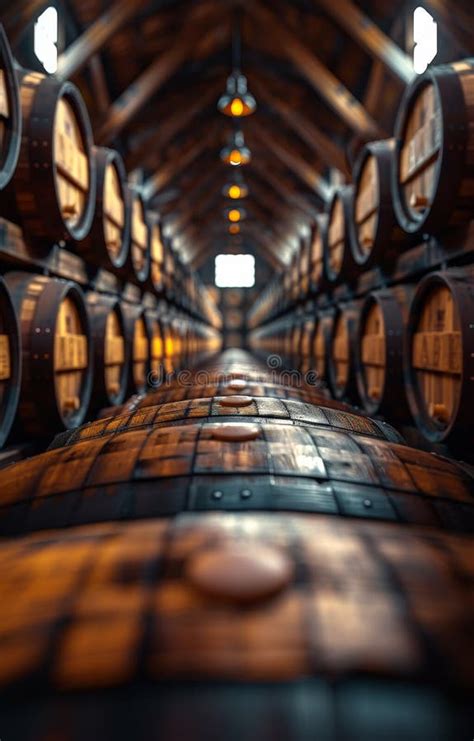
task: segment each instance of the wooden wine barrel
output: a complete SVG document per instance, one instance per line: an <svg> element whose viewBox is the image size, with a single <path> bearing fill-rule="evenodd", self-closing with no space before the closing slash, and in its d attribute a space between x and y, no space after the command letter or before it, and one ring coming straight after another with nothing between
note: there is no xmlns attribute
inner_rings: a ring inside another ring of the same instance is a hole
<svg viewBox="0 0 474 741"><path fill-rule="evenodd" d="M0 470L0 535L109 520L160 517L187 511L205 510L266 511L271 510L304 511L345 517L429 524L454 530L474 531L473 469L399 443L400 438L389 425L340 410L293 401L249 397L238 395L158 405L95 421L57 437L45 453Z"/></svg>
<svg viewBox="0 0 474 741"><path fill-rule="evenodd" d="M395 147L395 139L371 142L364 147L358 158L353 171L354 195L352 202L352 214L349 223L349 229L352 252L355 262L364 268L377 266L389 272L402 249L407 247L409 243L408 235L398 225L393 206L391 187L391 172Z"/></svg>
<svg viewBox="0 0 474 741"><path fill-rule="evenodd" d="M360 308L355 302L337 305L332 327L328 360L328 379L332 392L337 399L348 398L357 399L356 369L355 365L357 338L357 330L360 313Z"/></svg>
<svg viewBox="0 0 474 741"><path fill-rule="evenodd" d="M117 151L101 147L93 147L93 153L97 174L97 191L94 217L90 232L86 239L77 245L77 249L85 260L98 267L112 271L123 266L127 259L130 240L130 205L126 193L126 173L122 158Z"/></svg>
<svg viewBox="0 0 474 741"><path fill-rule="evenodd" d="M152 388L156 388L160 386L163 380L165 367L165 343L159 313L157 310L145 310L145 318L148 328L148 335L150 339L150 371L148 385Z"/></svg>
<svg viewBox="0 0 474 741"><path fill-rule="evenodd" d="M150 328L143 306L122 302L121 306L124 318L126 344L130 348L130 360L128 372L128 393L142 393L147 389L150 370L151 344Z"/></svg>
<svg viewBox="0 0 474 741"><path fill-rule="evenodd" d="M271 399L293 400L353 413L359 413L347 404L331 399L326 391L315 385L304 384L304 377L299 385L292 384L296 377L282 369L275 369L273 373L269 373L259 379L228 376L224 373L214 375L206 370L189 371L178 381L168 383L146 394L136 395L127 401L125 405L115 407L109 416L117 416L128 410L134 411L148 407L184 401L200 399L204 400L213 397L244 395L254 398L267 397ZM274 409L278 415L281 411L282 407L277 404ZM266 402L267 415L272 407ZM185 405L181 409L187 409Z"/></svg>
<svg viewBox="0 0 474 741"><path fill-rule="evenodd" d="M170 243L168 242L164 244L164 293L166 298L170 301L174 300L175 290L174 276L175 270L175 255Z"/></svg>
<svg viewBox="0 0 474 741"><path fill-rule="evenodd" d="M21 381L21 342L18 324L15 311L9 291L3 279L0 276L0 448L3 446L9 435L18 406Z"/></svg>
<svg viewBox="0 0 474 741"><path fill-rule="evenodd" d="M130 361L129 352L126 343L124 320L120 303L117 297L89 291L86 298L87 307L89 314L93 347L94 367L91 399L88 412L88 419L98 410L103 407L123 403L127 389L128 369Z"/></svg>
<svg viewBox="0 0 474 741"><path fill-rule="evenodd" d="M327 237L326 233L328 224L328 218L326 214L317 214L312 232L311 244L310 273L311 288L314 293L318 293L325 289L326 279L324 259L325 246Z"/></svg>
<svg viewBox="0 0 474 741"><path fill-rule="evenodd" d="M4 216L19 223L29 241L39 248L49 249L52 243L63 240L81 241L89 234L95 210L96 190L96 171L95 160L92 154L92 132L88 114L79 90L71 82L61 82L54 77L18 69L22 118L22 137L17 169L13 178L0 200Z"/></svg>
<svg viewBox="0 0 474 741"><path fill-rule="evenodd" d="M324 232L325 239L324 250L325 273L329 282L333 284L342 281L351 281L357 275L358 267L352 255L350 243L350 223L352 216L352 204L354 189L351 185L337 188L333 193L327 207L328 222L327 228Z"/></svg>
<svg viewBox="0 0 474 741"><path fill-rule="evenodd" d="M303 331L303 315L293 315L292 323L291 346L291 370L298 369L301 361L301 346Z"/></svg>
<svg viewBox="0 0 474 741"><path fill-rule="evenodd" d="M466 536L396 523L365 522L298 513L197 513L142 522L110 522L6 540L2 543L0 632L5 642L0 673L2 728L11 740L95 738L99 727L101 741L202 740L216 737L246 741L307 741L313 728L326 741L413 739L418 741L464 739L472 726L472 606L467 585L472 577L473 543Z"/></svg>
<svg viewBox="0 0 474 741"><path fill-rule="evenodd" d="M20 148L22 132L22 123L18 83L14 67L14 63L7 37L0 23L0 190L6 187L13 175L17 165Z"/></svg>
<svg viewBox="0 0 474 741"><path fill-rule="evenodd" d="M425 437L434 442L445 441L464 443L472 447L472 436L474 425L472 410L474 398L474 333L473 328L474 306L474 276L465 269L429 274L419 285L412 302L407 328L405 363L405 377L409 404L415 421Z"/></svg>
<svg viewBox="0 0 474 741"><path fill-rule="evenodd" d="M455 63L430 68L407 88L400 107L395 127L396 146L392 176L393 203L398 222L407 233L436 233L451 226L464 223L472 219L474 203L474 160L472 153L474 146L474 64L472 58Z"/></svg>
<svg viewBox="0 0 474 741"><path fill-rule="evenodd" d="M164 290L165 283L164 276L164 250L160 223L157 214L148 212L148 219L151 225L150 248L151 257L150 274L150 279L151 285L155 293L161 296Z"/></svg>
<svg viewBox="0 0 474 741"><path fill-rule="evenodd" d="M308 296L310 288L310 268L311 246L311 241L307 238L302 238L301 243L299 257L298 299L300 301L304 301Z"/></svg>
<svg viewBox="0 0 474 741"><path fill-rule="evenodd" d="M21 391L15 430L32 436L43 437L80 425L85 416L90 399L92 382L91 333L85 301L81 289L74 282L17 272L6 274L5 279L11 294L20 326L22 349L22 368Z"/></svg>
<svg viewBox="0 0 474 741"><path fill-rule="evenodd" d="M290 307L294 305L296 300L298 273L298 250L295 250L292 255L287 270L288 277L285 283L285 289L286 307Z"/></svg>
<svg viewBox="0 0 474 741"><path fill-rule="evenodd" d="M141 285L146 283L150 275L151 259L150 249L151 245L151 225L148 220L148 212L141 191L132 185L126 185L126 203L130 213L130 235L128 255L123 267L117 270L118 274L126 279Z"/></svg>
<svg viewBox="0 0 474 741"><path fill-rule="evenodd" d="M317 380L328 380L328 360L329 356L334 316L332 310L324 313L318 314L316 321L316 326L314 336L312 352L312 363L311 368L316 374Z"/></svg>
<svg viewBox="0 0 474 741"><path fill-rule="evenodd" d="M314 342L314 336L317 322L314 316L304 317L302 332L300 355L300 370L303 376L312 370L312 350Z"/></svg>
<svg viewBox="0 0 474 741"><path fill-rule="evenodd" d="M371 293L363 303L357 334L356 351L356 373L359 397L365 409L371 414L383 414L390 419L407 421L409 417L403 374L403 349L405 329L414 288L410 286L397 286L390 289L385 289Z"/></svg>

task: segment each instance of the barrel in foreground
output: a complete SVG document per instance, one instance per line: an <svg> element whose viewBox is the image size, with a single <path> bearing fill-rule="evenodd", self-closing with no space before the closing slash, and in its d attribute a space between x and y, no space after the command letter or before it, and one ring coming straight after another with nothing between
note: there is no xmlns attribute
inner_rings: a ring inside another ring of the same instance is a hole
<svg viewBox="0 0 474 741"><path fill-rule="evenodd" d="M388 729L389 737L404 738L405 721L401 711L410 697L410 724L418 739L461 736L472 720L467 696L474 684L470 656L472 614L468 599L474 513L472 469L407 447L393 428L354 411L313 388L297 388L242 353L228 353L189 374L187 388L177 381L139 399L118 414L60 435L46 453L0 471L0 519L3 541L0 631L4 641L1 675L3 721L12 738L42 738L57 728L67 734L94 728L100 716L106 739L126 738L132 723L135 737L148 738L159 729L160 737L204 738L197 709L212 696L212 713L218 717L220 731L231 735L235 729L236 709L250 700L264 719L278 712L296 739L307 739L307 717L331 739L380 738ZM354 714L354 703L380 701L378 714ZM239 733L251 738L256 724L244 714ZM273 739L272 725L263 721L260 738ZM184 729L182 707L193 724ZM337 716L337 732L328 717L329 711Z"/></svg>

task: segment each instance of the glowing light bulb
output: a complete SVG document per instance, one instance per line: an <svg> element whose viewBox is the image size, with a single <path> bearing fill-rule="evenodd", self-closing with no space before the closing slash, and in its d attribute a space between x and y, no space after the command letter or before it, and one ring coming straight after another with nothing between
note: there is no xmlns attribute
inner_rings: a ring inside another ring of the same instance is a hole
<svg viewBox="0 0 474 741"><path fill-rule="evenodd" d="M239 199L241 195L241 188L237 185L231 185L229 189L228 194L231 199Z"/></svg>
<svg viewBox="0 0 474 741"><path fill-rule="evenodd" d="M242 116L242 115L244 111L244 106L242 100L238 98L234 98L231 103L230 109L231 111L232 116L238 117Z"/></svg>
<svg viewBox="0 0 474 741"><path fill-rule="evenodd" d="M237 209L231 209L228 214L228 220L232 222L236 222L240 221L241 217L241 212Z"/></svg>
<svg viewBox="0 0 474 741"><path fill-rule="evenodd" d="M231 151L230 158L230 164L235 166L241 164L242 160L241 154L239 150L235 149Z"/></svg>

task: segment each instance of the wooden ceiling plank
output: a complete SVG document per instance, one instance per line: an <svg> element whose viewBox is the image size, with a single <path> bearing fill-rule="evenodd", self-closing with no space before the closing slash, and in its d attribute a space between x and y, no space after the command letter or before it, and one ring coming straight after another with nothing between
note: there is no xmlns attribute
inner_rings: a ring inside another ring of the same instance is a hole
<svg viewBox="0 0 474 741"><path fill-rule="evenodd" d="M279 20L275 14L256 0L247 1L243 0L246 11L254 17L266 34L270 34L278 45L284 48L288 57L303 76L326 102L344 121L348 126L366 140L378 138L381 133L377 124L369 115L363 106L342 83L313 53L293 32L287 29L283 22Z"/></svg>
<svg viewBox="0 0 474 741"><path fill-rule="evenodd" d="M382 62L387 69L406 86L415 76L412 59L359 8L350 0L314 0L315 4L324 9L325 13L341 27L361 46L376 60Z"/></svg>

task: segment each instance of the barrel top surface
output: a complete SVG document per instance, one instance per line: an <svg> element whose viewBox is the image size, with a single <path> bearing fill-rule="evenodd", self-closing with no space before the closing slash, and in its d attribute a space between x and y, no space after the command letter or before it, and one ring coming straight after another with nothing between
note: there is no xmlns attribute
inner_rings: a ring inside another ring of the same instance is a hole
<svg viewBox="0 0 474 741"><path fill-rule="evenodd" d="M364 418L341 419L341 415L333 419L333 424L352 423L352 429L325 425L261 419L255 416L219 417L203 420L188 420L188 424L164 422L164 426L153 424L156 409L135 412L127 418L109 418L85 426L69 436L62 435L63 446L0 470L0 531L4 533L94 521L98 518L147 517L190 509L280 509L312 511L358 517L428 523L453 529L474 528L474 480L472 468L387 440L369 426L361 427ZM230 435L232 423L236 425L236 435ZM124 495L129 504L124 508Z"/></svg>
<svg viewBox="0 0 474 741"><path fill-rule="evenodd" d="M311 676L339 678L352 673L376 677L418 678L428 675L432 684L469 689L474 682L470 655L472 612L467 606L465 586L472 577L473 543L465 538L422 528L405 528L394 524L345 521L318 515L207 513L144 523L108 523L34 535L1 542L0 627L3 643L0 682L3 689L18 690L23 700L29 692L104 688L131 683L140 676L158 680L202 678L250 680L287 680ZM208 552L231 551L237 544L247 553L245 569L253 558L260 561L259 572L254 574L254 586L260 597L244 605L240 599L235 557L218 562L202 562ZM218 600L216 592L233 590L234 599ZM442 620L431 620L434 603L441 612ZM272 579L274 596L261 594Z"/></svg>

